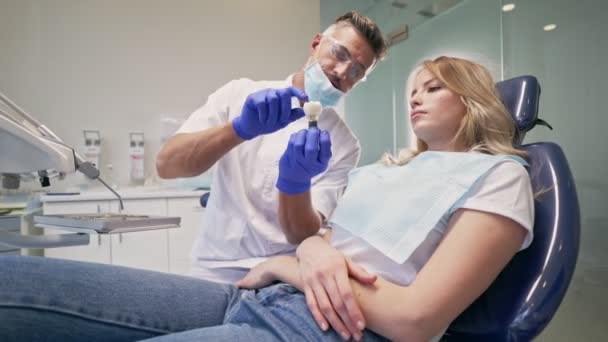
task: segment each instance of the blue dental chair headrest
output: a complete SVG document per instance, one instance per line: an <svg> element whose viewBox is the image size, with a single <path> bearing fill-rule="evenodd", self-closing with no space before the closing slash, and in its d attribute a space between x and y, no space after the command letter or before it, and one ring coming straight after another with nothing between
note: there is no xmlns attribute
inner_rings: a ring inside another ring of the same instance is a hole
<svg viewBox="0 0 608 342"><path fill-rule="evenodd" d="M535 212L534 239L530 247L516 255L487 290L451 324L441 341L530 341L541 333L555 314L565 294L573 275L579 249L580 227L580 212L573 177L563 151L556 143L539 142L520 146L529 153L530 177L535 195ZM516 140L517 146L523 139L523 135L537 124L549 125L537 118L540 87L536 78L532 76L523 76L497 83L497 88L505 105L512 115L520 133Z"/></svg>
<svg viewBox="0 0 608 342"><path fill-rule="evenodd" d="M522 76L499 82L495 85L505 106L512 115L516 125L518 133L515 140L515 145L520 145L523 140L525 133L529 131L537 124L544 125L552 129L550 125L543 120L538 118L538 106L541 89L538 80L532 76Z"/></svg>

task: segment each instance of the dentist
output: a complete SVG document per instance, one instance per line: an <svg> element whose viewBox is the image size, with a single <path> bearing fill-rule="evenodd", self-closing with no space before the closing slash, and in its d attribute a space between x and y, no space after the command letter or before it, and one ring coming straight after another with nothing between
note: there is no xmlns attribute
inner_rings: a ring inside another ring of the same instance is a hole
<svg viewBox="0 0 608 342"><path fill-rule="evenodd" d="M333 108L343 96L365 78L386 52L385 42L377 25L368 18L355 12L350 12L340 17L321 34L317 34L312 41L310 55L304 67L282 81L253 81L245 78L231 81L209 96L207 103L193 113L178 131L162 148L157 157L157 171L161 178L193 177L216 165L211 194L205 214L205 219L191 252L192 265L191 276L218 282L233 282L244 277L250 269L274 255L293 254L298 244L308 237L317 234L323 222L332 212L347 183L347 173L355 167L360 156L360 148L357 138ZM293 97L301 102L320 101L324 108L317 127L308 129L302 108L292 108ZM308 148L316 144L322 148ZM371 276L361 272L363 278Z"/></svg>

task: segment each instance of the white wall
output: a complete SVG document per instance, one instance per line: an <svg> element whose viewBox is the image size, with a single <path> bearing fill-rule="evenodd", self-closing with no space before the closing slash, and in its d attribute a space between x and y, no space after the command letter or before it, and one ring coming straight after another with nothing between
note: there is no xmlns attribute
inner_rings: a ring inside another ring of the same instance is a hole
<svg viewBox="0 0 608 342"><path fill-rule="evenodd" d="M106 164L113 163L119 184L128 183L128 133L137 129L146 133L146 174L155 174L154 159L160 145L160 118L163 114L184 118L205 102L208 95L227 81L241 77L257 79L283 79L305 63L313 36L320 30L319 0L174 0L0 0L0 91L50 128L72 146L82 145L82 129L100 129L103 137L102 174ZM74 182L76 177L70 177L60 188Z"/></svg>

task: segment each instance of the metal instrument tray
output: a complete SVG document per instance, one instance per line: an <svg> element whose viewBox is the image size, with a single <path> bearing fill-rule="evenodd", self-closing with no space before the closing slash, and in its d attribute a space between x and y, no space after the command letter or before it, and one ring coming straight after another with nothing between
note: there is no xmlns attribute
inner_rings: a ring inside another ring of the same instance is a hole
<svg viewBox="0 0 608 342"><path fill-rule="evenodd" d="M52 226L60 229L65 228L68 230L93 230L99 233L121 233L135 231L180 227L181 217L169 217L125 214L105 213L96 213L94 214L72 214L50 215L42 215L34 216L34 222L39 225L48 227Z"/></svg>

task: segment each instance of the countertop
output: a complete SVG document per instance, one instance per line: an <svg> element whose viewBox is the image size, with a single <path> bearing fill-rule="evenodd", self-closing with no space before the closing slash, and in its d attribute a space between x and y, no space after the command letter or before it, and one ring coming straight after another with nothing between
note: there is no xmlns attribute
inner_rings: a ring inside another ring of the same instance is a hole
<svg viewBox="0 0 608 342"><path fill-rule="evenodd" d="M199 197L210 190L198 190L169 188L147 187L134 187L130 188L124 188L116 190L123 200L134 199L171 198L190 197ZM81 201L110 200L117 200L117 198L110 190L103 188L97 188L83 191L78 194L66 194L40 195L40 202L58 202Z"/></svg>

